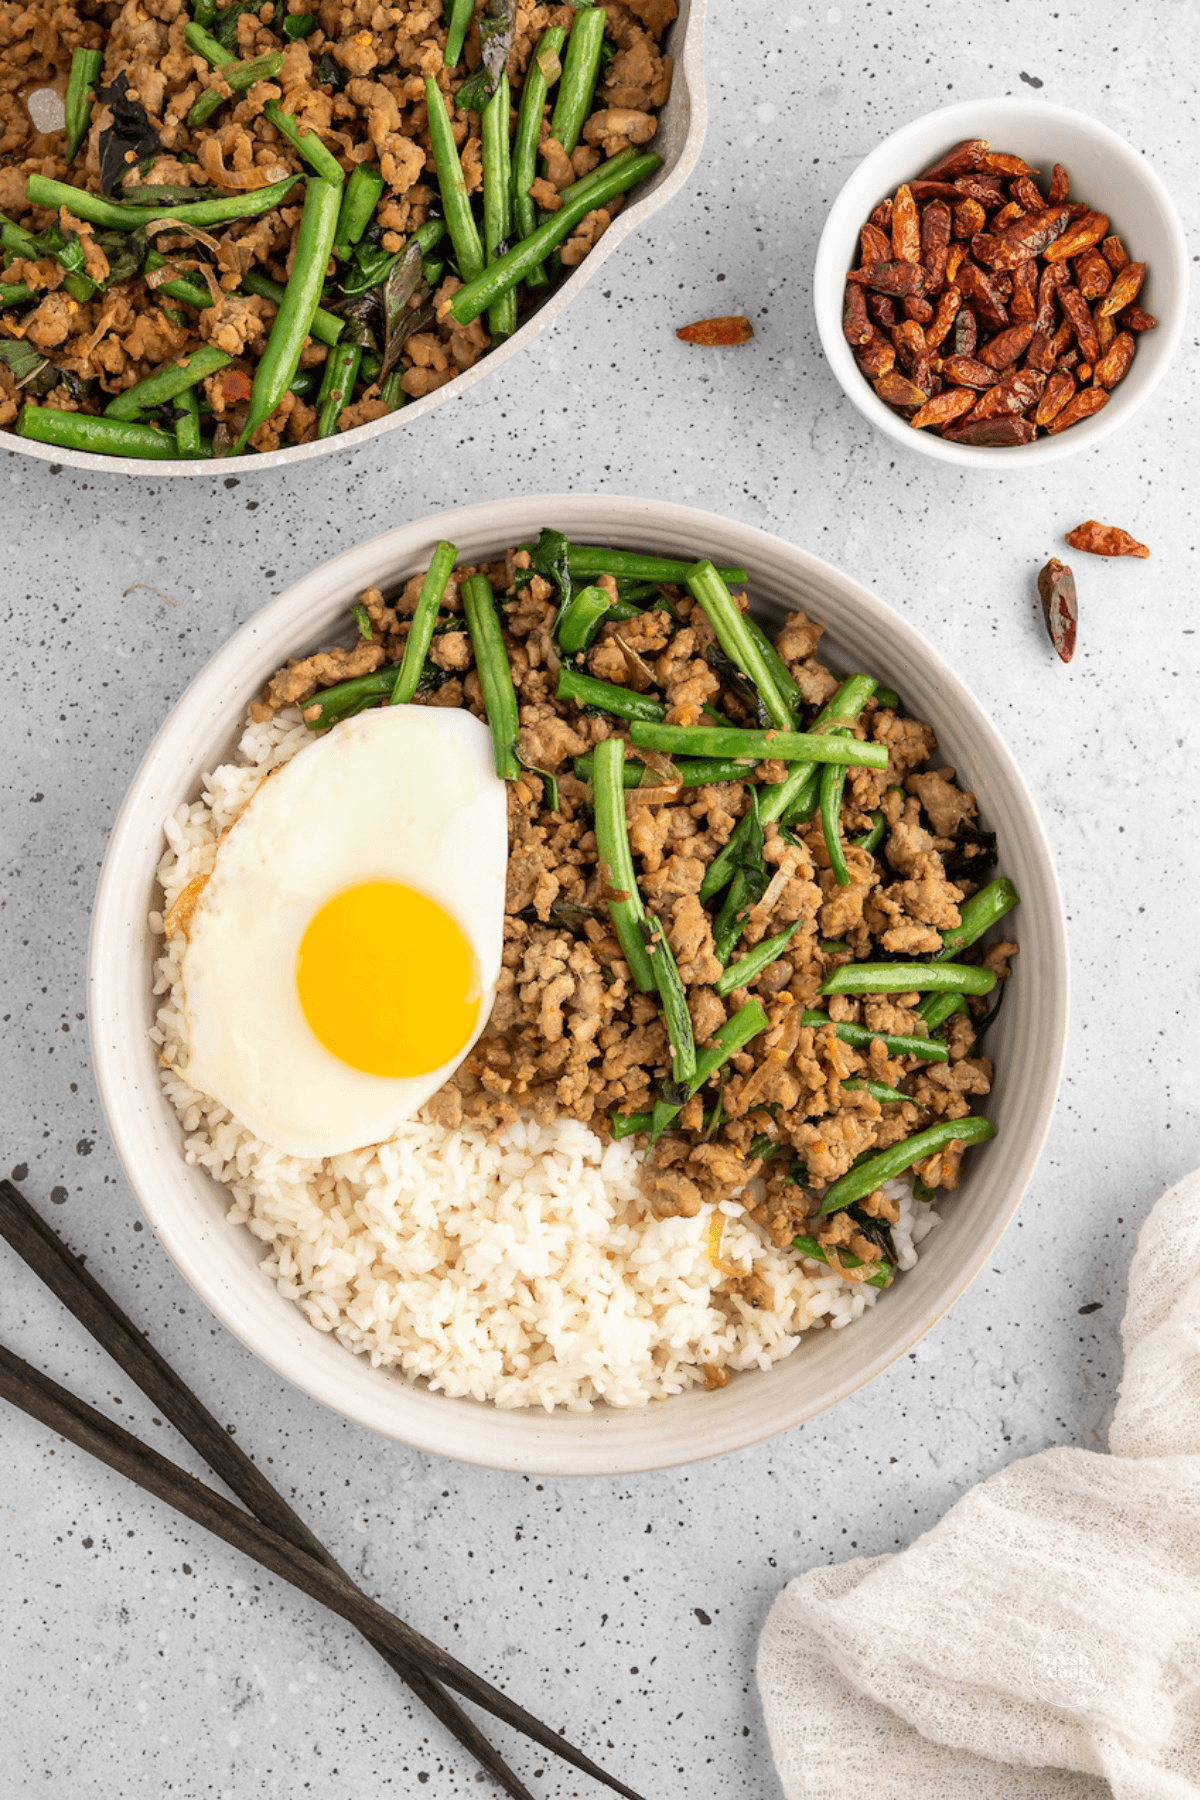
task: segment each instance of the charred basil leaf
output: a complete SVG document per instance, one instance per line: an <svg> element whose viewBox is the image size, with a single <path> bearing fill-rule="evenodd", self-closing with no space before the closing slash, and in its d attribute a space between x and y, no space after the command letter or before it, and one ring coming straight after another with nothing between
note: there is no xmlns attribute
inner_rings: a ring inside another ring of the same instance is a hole
<svg viewBox="0 0 1200 1800"><path fill-rule="evenodd" d="M243 14L258 16L266 0L242 0L241 4L219 13L216 21L211 28L211 34L227 50L235 52L238 48L238 21Z"/></svg>
<svg viewBox="0 0 1200 1800"><path fill-rule="evenodd" d="M141 232L110 230L95 233L95 240L103 250L109 262L109 282L117 283L127 280L140 269L147 247L146 240Z"/></svg>
<svg viewBox="0 0 1200 1800"><path fill-rule="evenodd" d="M874 1218L864 1210L861 1204L854 1204L845 1209L847 1213L854 1221L862 1235L879 1248L888 1262L894 1266L898 1259L891 1231L886 1221Z"/></svg>
<svg viewBox="0 0 1200 1800"><path fill-rule="evenodd" d="M481 62L454 96L458 111L480 111L495 92L513 46L517 9L516 0L490 0L487 9L478 18L481 48Z"/></svg>
<svg viewBox="0 0 1200 1800"><path fill-rule="evenodd" d="M347 72L331 51L325 50L316 63L316 79L318 85L331 87L336 92L340 92L345 88L348 78Z"/></svg>
<svg viewBox="0 0 1200 1800"><path fill-rule="evenodd" d="M99 135L98 144L100 181L102 194L111 195L119 179L127 173L131 165L156 156L162 149L161 141L142 103L128 99L129 80L126 71L121 71L109 86L97 89L97 98L111 107L113 123Z"/></svg>
<svg viewBox="0 0 1200 1800"><path fill-rule="evenodd" d="M406 338L419 328L416 320L425 316L425 323L432 318L432 307L413 310L408 304L420 286L422 278L422 260L420 246L415 242L410 242L388 274L382 289L385 340L379 381L386 377L398 360Z"/></svg>
<svg viewBox="0 0 1200 1800"><path fill-rule="evenodd" d="M7 365L14 377L18 387L26 389L30 395L41 397L53 390L60 377L59 371L43 354L27 343L13 339L0 339L0 361Z"/></svg>
<svg viewBox="0 0 1200 1800"><path fill-rule="evenodd" d="M337 303L335 310L346 322L343 337L344 342L359 345L365 351L378 354L380 349L379 331L382 324L382 313L377 292L372 292Z"/></svg>
<svg viewBox="0 0 1200 1800"><path fill-rule="evenodd" d="M564 534L544 527L532 554L532 563L534 571L550 582L558 595L556 615L552 628L557 628L560 617L571 597L572 589L568 558L569 541Z"/></svg>
<svg viewBox="0 0 1200 1800"><path fill-rule="evenodd" d="M997 862L996 833L984 831L961 821L956 835L954 848L944 854L943 860L946 873L953 879L961 874L973 881L979 881Z"/></svg>

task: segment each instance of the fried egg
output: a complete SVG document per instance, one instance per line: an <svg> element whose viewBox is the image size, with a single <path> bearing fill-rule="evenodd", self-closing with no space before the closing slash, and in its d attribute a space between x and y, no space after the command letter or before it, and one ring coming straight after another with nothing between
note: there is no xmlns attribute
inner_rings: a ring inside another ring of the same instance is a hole
<svg viewBox="0 0 1200 1800"><path fill-rule="evenodd" d="M438 1089L467 1054L487 1022L499 978L507 856L506 786L494 774L489 732L475 717L459 709L396 706L365 712L311 743L264 781L218 847L215 864L187 919L182 973L189 1084L216 1098L267 1144L288 1154L316 1158L382 1142Z"/></svg>

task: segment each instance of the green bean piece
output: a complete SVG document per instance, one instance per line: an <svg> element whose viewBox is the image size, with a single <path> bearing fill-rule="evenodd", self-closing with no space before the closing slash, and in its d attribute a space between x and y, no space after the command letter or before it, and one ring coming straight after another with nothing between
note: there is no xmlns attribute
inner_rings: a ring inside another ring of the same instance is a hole
<svg viewBox="0 0 1200 1800"><path fill-rule="evenodd" d="M506 69L501 75L494 93L484 106L481 125L482 145L484 239L487 265L495 264L513 230L513 181L510 146L510 85ZM488 329L493 340L512 335L517 325L516 287L510 287L497 297L488 308Z"/></svg>
<svg viewBox="0 0 1200 1800"><path fill-rule="evenodd" d="M904 1173L915 1164L937 1153L956 1140L968 1145L989 1140L996 1135L994 1125L982 1117L970 1115L954 1120L945 1120L869 1158L843 1175L828 1188L822 1199L821 1214L825 1216L867 1196L883 1183Z"/></svg>
<svg viewBox="0 0 1200 1800"><path fill-rule="evenodd" d="M568 654L575 654L583 651L592 643L605 619L611 616L611 604L609 596L603 589L595 586L588 586L575 591L559 621L558 638L562 650Z"/></svg>
<svg viewBox="0 0 1200 1800"><path fill-rule="evenodd" d="M192 0L192 15L195 23L207 29L216 22L217 12L215 0Z"/></svg>
<svg viewBox="0 0 1200 1800"><path fill-rule="evenodd" d="M826 1263L837 1272L839 1268L856 1268L864 1266L862 1260L840 1246L836 1252L838 1259L837 1264L830 1263L828 1255L815 1238L805 1235L799 1235L792 1240L792 1246L801 1254L811 1259ZM888 1286L892 1278L890 1266L881 1269L876 1273L864 1278L864 1283L881 1289Z"/></svg>
<svg viewBox="0 0 1200 1800"><path fill-rule="evenodd" d="M317 175L340 190L344 183L344 172L336 157L313 128L303 130L297 120L276 101L272 100L263 105L263 113L275 128L309 164Z"/></svg>
<svg viewBox="0 0 1200 1800"><path fill-rule="evenodd" d="M149 206L116 204L86 190L51 180L39 174L31 174L26 181L26 197L30 204L56 211L64 205L77 217L104 228L130 231L139 229L163 217L178 225L205 228L263 214L280 206L301 177L291 174L270 186L230 195L221 199L171 208L167 211Z"/></svg>
<svg viewBox="0 0 1200 1800"><path fill-rule="evenodd" d="M242 275L239 285L248 292L270 300L278 307L282 305L286 289L284 284L278 283L256 269L250 269ZM309 335L330 346L337 344L341 339L345 326L344 320L318 306L313 316L309 331Z"/></svg>
<svg viewBox="0 0 1200 1800"><path fill-rule="evenodd" d="M855 1078L842 1079L841 1086L850 1091L864 1091L881 1104L892 1104L901 1103L907 1100L911 1101L911 1097L897 1090L867 1079Z"/></svg>
<svg viewBox="0 0 1200 1800"><path fill-rule="evenodd" d="M288 391L302 398L306 399L316 394L320 390L321 379L316 370L299 370L289 385Z"/></svg>
<svg viewBox="0 0 1200 1800"><path fill-rule="evenodd" d="M377 702L386 702L394 688L396 673L394 667L386 667L368 675L355 678L321 691L304 704L305 722L311 731L321 731ZM309 710L315 715L311 718L307 717Z"/></svg>
<svg viewBox="0 0 1200 1800"><path fill-rule="evenodd" d="M849 953L850 947L846 942L839 940L825 939L818 939L818 947L824 954L833 955Z"/></svg>
<svg viewBox="0 0 1200 1800"><path fill-rule="evenodd" d="M840 887L849 886L851 878L845 859L841 829L841 807L846 775L846 768L830 764L822 770L819 785L819 805L824 841L835 883ZM837 736L849 736L848 728L838 728Z"/></svg>
<svg viewBox="0 0 1200 1800"><path fill-rule="evenodd" d="M961 993L936 992L929 995L918 1009L918 1013L931 1032L937 1029L955 1015L961 1013L969 1013L969 1009Z"/></svg>
<svg viewBox="0 0 1200 1800"><path fill-rule="evenodd" d="M960 908L960 924L942 932L942 949L938 959L949 957L973 944L1007 913L1019 904L1020 897L1013 883L1004 877L992 880L963 902Z"/></svg>
<svg viewBox="0 0 1200 1800"><path fill-rule="evenodd" d="M21 411L17 434L29 439L63 448L150 460L174 460L177 455L175 436L144 425L75 412L34 406L27 403Z"/></svg>
<svg viewBox="0 0 1200 1800"><path fill-rule="evenodd" d="M556 699L570 701L583 708L593 707L630 720L661 721L665 716L666 704L651 697L563 666L560 670L556 690Z"/></svg>
<svg viewBox="0 0 1200 1800"><path fill-rule="evenodd" d="M456 546L447 540L439 540L425 575L411 622L402 659L389 699L390 704L410 703L415 695L423 672L437 617L457 555Z"/></svg>
<svg viewBox="0 0 1200 1800"><path fill-rule="evenodd" d="M738 962L728 966L713 985L715 994L722 997L739 987L745 987L767 967L780 957L798 928L798 920L783 932L771 938L763 940Z"/></svg>
<svg viewBox="0 0 1200 1800"><path fill-rule="evenodd" d="M460 590L475 658L476 668L483 694L486 715L492 736L496 774L502 779L515 781L520 777L521 767L517 749L519 732L518 708L492 587L486 576L477 573L462 583Z"/></svg>
<svg viewBox="0 0 1200 1800"><path fill-rule="evenodd" d="M649 1112L638 1112L627 1114L615 1112L609 1116L610 1136L616 1142L640 1132L650 1131L653 1121L653 1115Z"/></svg>
<svg viewBox="0 0 1200 1800"><path fill-rule="evenodd" d="M67 270L63 280L63 287L70 297L80 304L86 303L98 290L98 285L84 273L82 251L75 234L69 234L70 251L65 244L58 250L48 250L42 242L0 212L0 245L13 255L37 262L49 256ZM73 194L78 191L65 186L64 193Z"/></svg>
<svg viewBox="0 0 1200 1800"><path fill-rule="evenodd" d="M983 995L990 992L996 984L996 975L982 966L946 962L914 963L884 963L856 962L841 966L829 975L818 990L821 995L900 993L911 991Z"/></svg>
<svg viewBox="0 0 1200 1800"><path fill-rule="evenodd" d="M152 290L156 297L165 296L178 300L199 310L206 310L214 304L211 293L206 285L187 274L182 275L159 285ZM152 249L147 254L144 267L146 274L165 267L169 258Z"/></svg>
<svg viewBox="0 0 1200 1800"><path fill-rule="evenodd" d="M474 0L453 0L443 59L445 68L455 68L460 60L465 39L474 15Z"/></svg>
<svg viewBox="0 0 1200 1800"><path fill-rule="evenodd" d="M380 386L378 397L389 414L406 404L407 397L401 385L403 370L397 367L390 372Z"/></svg>
<svg viewBox="0 0 1200 1800"><path fill-rule="evenodd" d="M862 742L851 737L841 738L825 733L804 733L782 730L748 730L735 727L717 728L672 725L647 721L634 726L631 736L634 745L663 752L745 758L751 765L771 759L805 763L840 764L878 769L887 767L888 753L885 745Z"/></svg>
<svg viewBox="0 0 1200 1800"><path fill-rule="evenodd" d="M343 197L332 253L342 261L348 260L354 247L361 239L367 227L371 222L385 185L381 172L374 164L362 163L355 165L344 187Z"/></svg>
<svg viewBox="0 0 1200 1800"><path fill-rule="evenodd" d="M362 346L357 344L340 343L329 351L325 364L329 385L319 398L317 436L320 440L335 435L341 415L351 398L362 359Z"/></svg>
<svg viewBox="0 0 1200 1800"><path fill-rule="evenodd" d="M520 238L528 237L537 226L537 209L529 191L536 174L537 149L544 107L550 83L546 70L557 62L566 39L566 30L552 26L543 32L525 75L512 149L515 230Z"/></svg>
<svg viewBox="0 0 1200 1800"><path fill-rule="evenodd" d="M623 776L624 742L618 737L602 740L595 748L594 803L598 855L609 913L624 957L640 992L653 992L658 984L655 968L641 930L645 917L632 860L625 809Z"/></svg>
<svg viewBox="0 0 1200 1800"><path fill-rule="evenodd" d="M696 1070L688 1083L679 1084L687 1089L686 1098L690 1098L735 1054L768 1025L767 1013L757 999L751 999L725 1022L714 1034L712 1042L697 1054ZM678 1102L658 1100L653 1107L651 1141L655 1142L686 1103L686 1099Z"/></svg>
<svg viewBox="0 0 1200 1800"><path fill-rule="evenodd" d="M445 269L445 262L436 258L423 258L422 263L422 278L431 289L436 289L441 282Z"/></svg>
<svg viewBox="0 0 1200 1800"><path fill-rule="evenodd" d="M607 16L602 6L593 6L576 12L566 49L556 102L550 122L550 135L557 140L568 157L577 146L584 121L588 117L598 76Z"/></svg>
<svg viewBox="0 0 1200 1800"><path fill-rule="evenodd" d="M683 984L662 921L642 918L640 931L648 950L663 1010L664 1021L672 1051L672 1080L682 1084L690 1080L696 1069L696 1047Z"/></svg>
<svg viewBox="0 0 1200 1800"><path fill-rule="evenodd" d="M309 12L289 15L283 21L280 27L281 34L290 41L297 41L310 35L317 27L319 21L316 14Z"/></svg>
<svg viewBox="0 0 1200 1800"><path fill-rule="evenodd" d="M886 831L886 820L882 811L875 810L870 814L872 822L869 831L855 841L855 846L870 853L874 852L882 841Z"/></svg>
<svg viewBox="0 0 1200 1800"><path fill-rule="evenodd" d="M935 1198L936 1190L925 1183L914 1173L911 1183L911 1193L914 1201L928 1204Z"/></svg>
<svg viewBox="0 0 1200 1800"><path fill-rule="evenodd" d="M433 77L427 77L425 84L430 137L446 223L464 284L463 292L485 274L484 251L467 192L460 157L442 95ZM460 323L470 323L502 290L498 287L468 319L459 319ZM492 267L498 271L505 259L501 258Z"/></svg>
<svg viewBox="0 0 1200 1800"><path fill-rule="evenodd" d="M752 683L768 717L776 728L790 732L796 724L792 711L780 691L760 647L749 630L729 590L710 561L700 560L688 571L687 585L712 626L722 650Z"/></svg>
<svg viewBox="0 0 1200 1800"><path fill-rule="evenodd" d="M14 284L0 284L0 308L16 307L25 303L35 297L35 290L23 282Z"/></svg>
<svg viewBox="0 0 1200 1800"><path fill-rule="evenodd" d="M877 704L880 709L895 711L899 709L900 703L899 697L895 690L882 686L877 686L875 696Z"/></svg>
<svg viewBox="0 0 1200 1800"><path fill-rule="evenodd" d="M177 396L175 401L176 435L176 447L178 456L184 460L194 460L212 456L212 449L201 436L198 397L194 387L186 389Z"/></svg>
<svg viewBox="0 0 1200 1800"><path fill-rule="evenodd" d="M133 420L146 411L169 402L230 363L233 357L210 344L206 344L193 351L188 357L168 362L150 376L115 397L105 408L104 417L121 420Z"/></svg>
<svg viewBox="0 0 1200 1800"><path fill-rule="evenodd" d="M662 166L662 158L650 152L624 162L618 157L611 160L603 169L565 190L563 205L533 232L485 269L468 277L450 302L449 311L459 324L469 324L492 304L498 295L514 287L572 233L581 219L619 193L623 193ZM467 277L460 253L458 264ZM452 215L446 207L448 221Z"/></svg>
<svg viewBox="0 0 1200 1800"><path fill-rule="evenodd" d="M890 1056L899 1058L912 1056L927 1061L948 1061L947 1046L940 1040L916 1035L878 1032L852 1022L832 1022L824 1012L806 1008L802 1015L802 1024L807 1027L820 1028L831 1024L838 1039L856 1048L868 1049L875 1039L882 1041Z"/></svg>
<svg viewBox="0 0 1200 1800"><path fill-rule="evenodd" d="M190 23L184 27L184 36L188 49L221 72L221 81L235 92L244 92L258 81L274 79L282 67L283 52L273 52L263 56L242 60L224 47L202 25ZM225 96L216 88L210 88L201 93L188 112L187 123L193 130L204 124L223 103Z"/></svg>
<svg viewBox="0 0 1200 1800"><path fill-rule="evenodd" d="M568 546L568 565L571 576L587 578L608 572L616 578L651 584L685 584L693 563L686 560L666 558L594 545L572 544ZM716 572L725 582L743 582L748 579L747 571L742 568L717 565ZM636 598L636 594L627 594L626 598Z"/></svg>
<svg viewBox="0 0 1200 1800"><path fill-rule="evenodd" d="M731 759L698 758L694 759L679 759L674 765L685 789L745 781L749 772L744 762ZM593 753L590 751L573 759L573 770L578 780L591 783L593 777ZM644 784L644 771L636 763L627 761L623 772L626 788L634 788Z"/></svg>
<svg viewBox="0 0 1200 1800"><path fill-rule="evenodd" d="M95 95L94 90L103 66L103 50L79 47L73 53L64 104L66 137L66 159L68 163L73 161L89 129Z"/></svg>
<svg viewBox="0 0 1200 1800"><path fill-rule="evenodd" d="M745 627L765 661L778 689L795 720L802 716L804 701L799 687L786 663L767 634L747 612L742 616Z"/></svg>
<svg viewBox="0 0 1200 1800"><path fill-rule="evenodd" d="M296 240L291 274L254 377L249 414L234 451L240 454L254 432L270 417L292 380L321 295L340 206L341 188L317 178L306 181L305 201Z"/></svg>

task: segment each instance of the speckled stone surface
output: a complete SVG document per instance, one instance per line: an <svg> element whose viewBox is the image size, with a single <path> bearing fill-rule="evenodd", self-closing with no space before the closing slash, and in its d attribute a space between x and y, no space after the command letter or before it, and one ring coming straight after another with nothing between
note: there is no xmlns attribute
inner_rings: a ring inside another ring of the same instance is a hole
<svg viewBox="0 0 1200 1800"><path fill-rule="evenodd" d="M813 1564L903 1546L983 1475L1048 1444L1099 1446L1117 1382L1124 1276L1138 1224L1161 1189L1197 1163L1195 761L1182 748L1197 706L1194 331L1161 392L1116 440L1046 471L993 479L928 465L876 436L835 388L814 336L809 272L825 209L846 174L883 134L943 101L1030 90L1103 117L1148 154L1173 190L1194 244L1198 12L1167 0L1050 14L1035 4L776 6L715 6L708 56L712 120L701 169L673 206L615 256L554 332L471 395L374 448L275 476L239 469L210 483L72 476L0 449L4 650L3 1169L17 1169L27 1191L359 1579L656 1799L775 1800L778 1790L752 1680L757 1631L779 1585ZM84 978L88 911L107 832L144 747L189 679L238 622L300 574L364 537L462 501L557 489L647 493L739 516L826 556L907 612L991 706L1039 799L1056 849L1073 939L1070 1063L1049 1145L1020 1214L983 1276L908 1358L828 1416L733 1458L630 1481L528 1481L431 1460L341 1421L281 1383L206 1314L144 1227L111 1151L88 1063ZM81 1796L457 1796L491 1790L349 1630L7 1408L0 1415L2 1800L61 1790ZM195 1470L199 1463L4 1249L1 1338ZM1152 561L1080 566L1081 648L1069 672L1049 652L1031 578L1070 526L1091 515L1121 522L1153 547ZM687 350L671 327L729 309L752 315L755 344L727 354ZM502 1736L536 1794L554 1800L601 1791Z"/></svg>

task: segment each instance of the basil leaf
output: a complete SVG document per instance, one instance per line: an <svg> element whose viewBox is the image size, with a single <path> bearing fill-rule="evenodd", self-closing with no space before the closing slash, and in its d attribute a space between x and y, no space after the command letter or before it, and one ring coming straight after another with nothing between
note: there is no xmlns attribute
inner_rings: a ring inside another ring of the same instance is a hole
<svg viewBox="0 0 1200 1800"><path fill-rule="evenodd" d="M495 92L513 46L517 12L516 0L489 0L488 8L478 18L481 47L481 63L455 95L455 107L461 111L471 110L478 111Z"/></svg>
<svg viewBox="0 0 1200 1800"><path fill-rule="evenodd" d="M128 99L129 81L126 71L121 71L107 87L97 88L97 98L111 107L113 123L99 134L98 144L101 193L111 195L118 182L129 170L131 163L158 156L162 148L161 140L142 103Z"/></svg>

